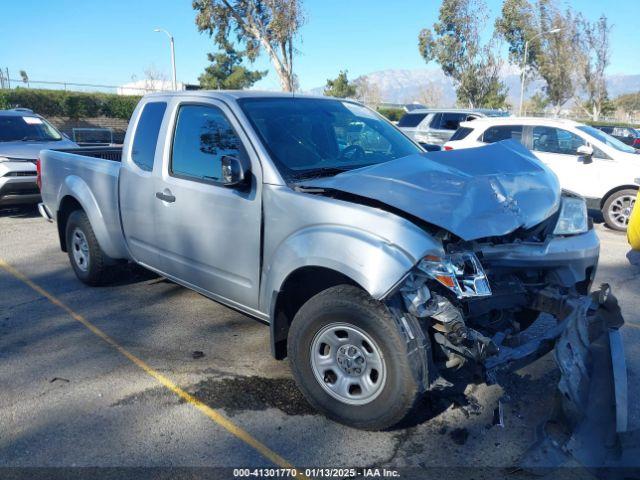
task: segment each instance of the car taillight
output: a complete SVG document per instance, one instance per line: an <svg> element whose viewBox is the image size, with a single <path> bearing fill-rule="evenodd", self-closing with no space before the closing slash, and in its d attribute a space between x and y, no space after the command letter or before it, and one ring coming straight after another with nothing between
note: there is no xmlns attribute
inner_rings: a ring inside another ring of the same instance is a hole
<svg viewBox="0 0 640 480"><path fill-rule="evenodd" d="M453 147L449 146L445 146L444 145L443 150L448 151L453 150Z"/></svg>
<svg viewBox="0 0 640 480"><path fill-rule="evenodd" d="M640 138L636 138L633 143L633 146L636 147L640 147Z"/></svg>
<svg viewBox="0 0 640 480"><path fill-rule="evenodd" d="M37 174L36 178L36 182L40 191L42 188L42 184L41 167L41 163L40 159L36 159L36 170Z"/></svg>

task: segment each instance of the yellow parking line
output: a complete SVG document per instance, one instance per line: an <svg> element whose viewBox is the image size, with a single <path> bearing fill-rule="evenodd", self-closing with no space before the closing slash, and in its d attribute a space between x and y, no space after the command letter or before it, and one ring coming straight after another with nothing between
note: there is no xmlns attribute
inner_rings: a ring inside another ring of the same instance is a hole
<svg viewBox="0 0 640 480"><path fill-rule="evenodd" d="M199 410L214 422L222 427L242 441L253 448L274 464L282 468L293 469L292 465L283 458L219 412L211 408L178 386L168 378L155 370L140 358L131 353L119 344L112 338L81 315L77 313L57 298L32 281L1 258L0 267L14 277L27 285L32 289L66 312L75 320L83 325L94 334L100 338L141 369L168 389ZM306 478L298 474L297 478Z"/></svg>

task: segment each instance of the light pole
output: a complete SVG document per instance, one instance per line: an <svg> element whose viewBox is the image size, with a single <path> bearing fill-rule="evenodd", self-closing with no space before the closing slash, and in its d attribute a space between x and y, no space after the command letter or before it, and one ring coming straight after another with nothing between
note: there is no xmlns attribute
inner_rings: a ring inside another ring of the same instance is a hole
<svg viewBox="0 0 640 480"><path fill-rule="evenodd" d="M530 39L525 42L525 47L523 61L521 76L521 91L519 107L519 116L523 116L523 105L525 90L526 68L528 52L529 43L539 37L544 35L557 33L561 31L561 28L557 28L545 32L541 32L537 34Z"/></svg>
<svg viewBox="0 0 640 480"><path fill-rule="evenodd" d="M172 88L175 92L177 89L176 70L175 59L174 38L167 30L159 28L155 28L153 32L161 32L165 33L168 37L170 41L171 58L172 70Z"/></svg>

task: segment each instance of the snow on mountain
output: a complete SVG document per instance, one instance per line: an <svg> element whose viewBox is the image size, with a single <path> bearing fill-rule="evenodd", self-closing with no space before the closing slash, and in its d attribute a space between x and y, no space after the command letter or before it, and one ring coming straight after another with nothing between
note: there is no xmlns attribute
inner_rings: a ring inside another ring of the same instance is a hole
<svg viewBox="0 0 640 480"><path fill-rule="evenodd" d="M420 69L391 69L376 71L366 75L369 82L377 87L380 93L381 101L387 103L406 103L421 102L425 88L441 91L440 107L454 106L456 98L453 83L444 75L440 69L435 67ZM614 98L622 94L640 91L640 75L633 75L617 74L608 77L607 82L609 97ZM505 65L502 72L502 77L508 88L510 101L515 104L519 98L520 86L520 78L519 69L512 65ZM527 82L527 95L530 95L543 88L543 83L540 79ZM308 93L322 94L324 87L316 87Z"/></svg>

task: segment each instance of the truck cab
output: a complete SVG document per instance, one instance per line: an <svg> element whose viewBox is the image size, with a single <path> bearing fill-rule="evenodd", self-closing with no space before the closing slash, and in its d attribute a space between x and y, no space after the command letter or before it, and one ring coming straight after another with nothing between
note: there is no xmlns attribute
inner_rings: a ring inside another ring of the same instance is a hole
<svg viewBox="0 0 640 480"><path fill-rule="evenodd" d="M443 384L448 373L463 367L482 370L489 381L546 353L571 322L585 323L600 242L587 219L585 200L560 190L556 176L517 142L500 142L482 149L427 153L377 113L349 100L278 93L201 91L146 95L135 110L121 150L44 151L39 155L44 216L57 223L61 244L78 278L91 285L105 284L120 262L131 261L270 325L272 353L279 359L288 357L296 381L313 406L333 419L358 428L386 429L405 418L423 395ZM519 346L520 334L544 314L557 315L553 325Z"/></svg>

